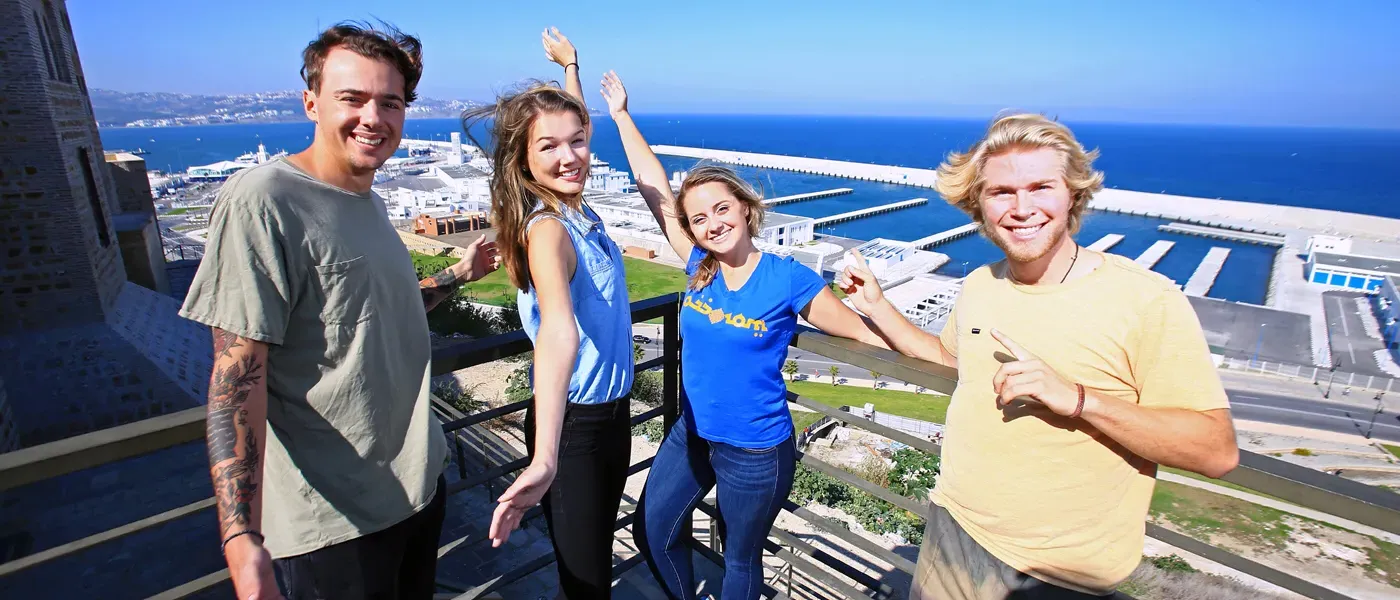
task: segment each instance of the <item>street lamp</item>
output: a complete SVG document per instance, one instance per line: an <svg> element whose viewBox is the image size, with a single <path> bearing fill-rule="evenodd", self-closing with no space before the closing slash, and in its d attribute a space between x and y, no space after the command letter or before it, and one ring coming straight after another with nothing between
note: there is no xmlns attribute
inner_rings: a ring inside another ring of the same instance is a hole
<svg viewBox="0 0 1400 600"><path fill-rule="evenodd" d="M1336 360L1329 369L1329 376L1328 385L1323 397L1328 399L1330 396L1330 391L1335 374L1335 370L1340 366L1340 361Z"/></svg>
<svg viewBox="0 0 1400 600"><path fill-rule="evenodd" d="M1258 357L1262 344L1262 337L1266 323L1261 323L1260 325L1258 341L1256 345L1256 349L1251 364L1257 362Z"/></svg>
<svg viewBox="0 0 1400 600"><path fill-rule="evenodd" d="M964 261L960 264L962 264L962 275L964 279L966 278L967 274L967 269L968 261Z"/></svg>

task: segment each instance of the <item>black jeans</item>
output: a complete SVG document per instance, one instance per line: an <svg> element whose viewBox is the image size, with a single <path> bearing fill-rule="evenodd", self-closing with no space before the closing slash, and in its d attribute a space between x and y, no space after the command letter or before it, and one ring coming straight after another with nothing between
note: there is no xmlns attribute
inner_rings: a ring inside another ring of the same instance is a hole
<svg viewBox="0 0 1400 600"><path fill-rule="evenodd" d="M435 589L436 566L440 532L445 516L446 489L445 478L440 475L434 497L422 510L386 529L304 554L275 560L286 588L288 600L431 600Z"/></svg>
<svg viewBox="0 0 1400 600"><path fill-rule="evenodd" d="M620 501L626 481L631 449L629 397L611 402L587 405L570 403L566 406L555 479L541 502L554 547L562 597L573 600L610 598L614 531ZM533 457L535 442L535 413L533 405L527 413L525 426L527 445Z"/></svg>

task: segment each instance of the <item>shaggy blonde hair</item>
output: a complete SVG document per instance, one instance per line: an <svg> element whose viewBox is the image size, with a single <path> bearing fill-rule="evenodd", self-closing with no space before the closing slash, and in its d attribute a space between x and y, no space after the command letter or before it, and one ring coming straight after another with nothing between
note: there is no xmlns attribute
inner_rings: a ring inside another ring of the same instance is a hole
<svg viewBox="0 0 1400 600"><path fill-rule="evenodd" d="M1061 174L1071 194L1072 201L1069 213L1069 232L1077 233L1090 198L1103 187L1104 173L1093 169L1092 163L1098 156L1098 150L1086 151L1067 126L1037 114L1017 114L999 118L990 125L985 136L964 153L950 153L937 170L936 191L949 203L968 213L975 222L983 224L981 204L985 182L983 169L988 159L1008 152L1052 148L1060 154L1062 163Z"/></svg>
<svg viewBox="0 0 1400 600"><path fill-rule="evenodd" d="M676 201L677 214L682 226L682 230L692 244L703 249L689 219L689 214L684 207L684 200L688 194L700 186L709 183L722 183L737 201L748 209L746 222L748 235L755 238L759 235L765 214L765 207L760 193L731 169L722 166L706 165L695 168L688 173L681 185L679 194ZM713 252L706 251L696 271L690 279L687 288L693 291L703 289L711 283L719 268L719 261Z"/></svg>

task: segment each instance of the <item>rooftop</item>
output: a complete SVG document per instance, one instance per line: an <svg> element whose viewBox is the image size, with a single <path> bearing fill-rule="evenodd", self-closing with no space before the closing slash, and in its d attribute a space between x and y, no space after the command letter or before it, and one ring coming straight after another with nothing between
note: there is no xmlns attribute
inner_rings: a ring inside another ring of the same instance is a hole
<svg viewBox="0 0 1400 600"><path fill-rule="evenodd" d="M1368 256L1322 252L1313 252L1313 259L1316 264L1324 266L1342 267L1384 274L1400 274L1400 259L1392 259Z"/></svg>
<svg viewBox="0 0 1400 600"><path fill-rule="evenodd" d="M438 169L442 174L454 179L485 178L491 175L475 167L463 164L464 165L443 166L439 166Z"/></svg>
<svg viewBox="0 0 1400 600"><path fill-rule="evenodd" d="M383 190L398 190L400 189L418 191L435 191L441 189L446 189L448 186L439 179L427 177L407 176L394 178L373 187Z"/></svg>

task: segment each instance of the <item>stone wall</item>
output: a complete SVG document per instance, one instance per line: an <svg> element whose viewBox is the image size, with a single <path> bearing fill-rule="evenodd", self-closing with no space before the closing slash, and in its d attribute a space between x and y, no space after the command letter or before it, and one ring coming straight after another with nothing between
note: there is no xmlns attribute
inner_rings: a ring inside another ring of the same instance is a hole
<svg viewBox="0 0 1400 600"><path fill-rule="evenodd" d="M119 294L125 276L112 223L116 206L114 189L109 178L63 1L20 0L0 3L0 89L0 211L0 314L0 334L44 329L55 325L100 322Z"/></svg>

